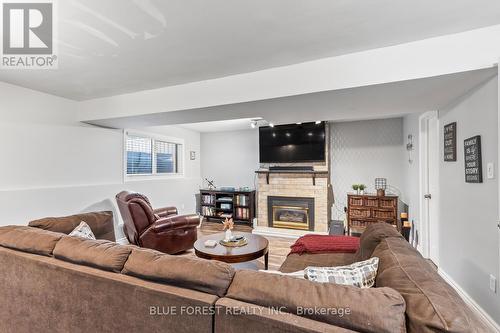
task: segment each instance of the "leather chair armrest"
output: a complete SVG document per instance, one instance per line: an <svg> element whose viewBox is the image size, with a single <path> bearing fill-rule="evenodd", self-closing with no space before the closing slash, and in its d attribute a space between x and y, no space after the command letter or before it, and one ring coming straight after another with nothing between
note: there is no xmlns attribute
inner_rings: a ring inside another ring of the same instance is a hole
<svg viewBox="0 0 500 333"><path fill-rule="evenodd" d="M199 226L200 220L198 215L193 214L191 215L185 215L181 216L177 215L159 219L148 229L157 233L174 229L181 228L190 227L194 227Z"/></svg>
<svg viewBox="0 0 500 333"><path fill-rule="evenodd" d="M152 211L161 218L167 217L173 215L177 215L178 213L178 211L176 207L165 207L161 208L155 209Z"/></svg>

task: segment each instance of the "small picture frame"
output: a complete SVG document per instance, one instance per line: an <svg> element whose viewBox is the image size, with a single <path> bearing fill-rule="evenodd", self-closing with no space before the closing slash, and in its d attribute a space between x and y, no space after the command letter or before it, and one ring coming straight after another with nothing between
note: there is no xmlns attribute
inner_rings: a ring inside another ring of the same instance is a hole
<svg viewBox="0 0 500 333"><path fill-rule="evenodd" d="M457 125L456 121L451 123L446 125L445 124L443 132L444 136L443 141L444 146L443 150L444 154L444 162L453 162L457 161Z"/></svg>
<svg viewBox="0 0 500 333"><path fill-rule="evenodd" d="M190 151L190 160L196 160L196 152L194 151Z"/></svg>

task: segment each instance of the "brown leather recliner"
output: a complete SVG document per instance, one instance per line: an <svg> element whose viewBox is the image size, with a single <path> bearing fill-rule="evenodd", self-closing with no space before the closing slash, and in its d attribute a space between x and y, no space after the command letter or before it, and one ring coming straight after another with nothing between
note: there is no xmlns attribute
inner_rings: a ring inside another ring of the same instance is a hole
<svg viewBox="0 0 500 333"><path fill-rule="evenodd" d="M139 193L123 191L116 195L117 203L123 219L125 227L125 232L129 242L138 246L157 250L165 253L172 254L178 253L193 248L193 245L197 238L197 227L200 218L196 215L187 215L179 216L176 207L168 207L157 209L153 209L147 197Z"/></svg>

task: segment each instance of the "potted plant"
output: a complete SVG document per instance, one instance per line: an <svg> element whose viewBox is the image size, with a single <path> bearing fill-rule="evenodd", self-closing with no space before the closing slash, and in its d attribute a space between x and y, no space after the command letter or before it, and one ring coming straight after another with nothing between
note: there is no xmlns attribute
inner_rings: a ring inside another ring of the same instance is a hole
<svg viewBox="0 0 500 333"><path fill-rule="evenodd" d="M358 186L360 193L358 194L364 195L364 190L366 189L366 185L364 184L359 184Z"/></svg>
<svg viewBox="0 0 500 333"><path fill-rule="evenodd" d="M359 192L360 188L359 190L359 185L357 184L353 184L352 187L353 190L356 191L357 194L361 194Z"/></svg>

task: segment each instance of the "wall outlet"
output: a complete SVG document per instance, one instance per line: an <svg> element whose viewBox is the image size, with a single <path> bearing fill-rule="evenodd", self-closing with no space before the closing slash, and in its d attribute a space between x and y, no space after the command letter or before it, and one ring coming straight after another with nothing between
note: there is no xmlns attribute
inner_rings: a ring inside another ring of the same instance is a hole
<svg viewBox="0 0 500 333"><path fill-rule="evenodd" d="M490 275L490 281L489 286L490 284L490 290L494 293L496 293L496 277L492 275Z"/></svg>
<svg viewBox="0 0 500 333"><path fill-rule="evenodd" d="M493 179L494 177L494 163L490 162L488 163L487 164L487 178L489 179Z"/></svg>

